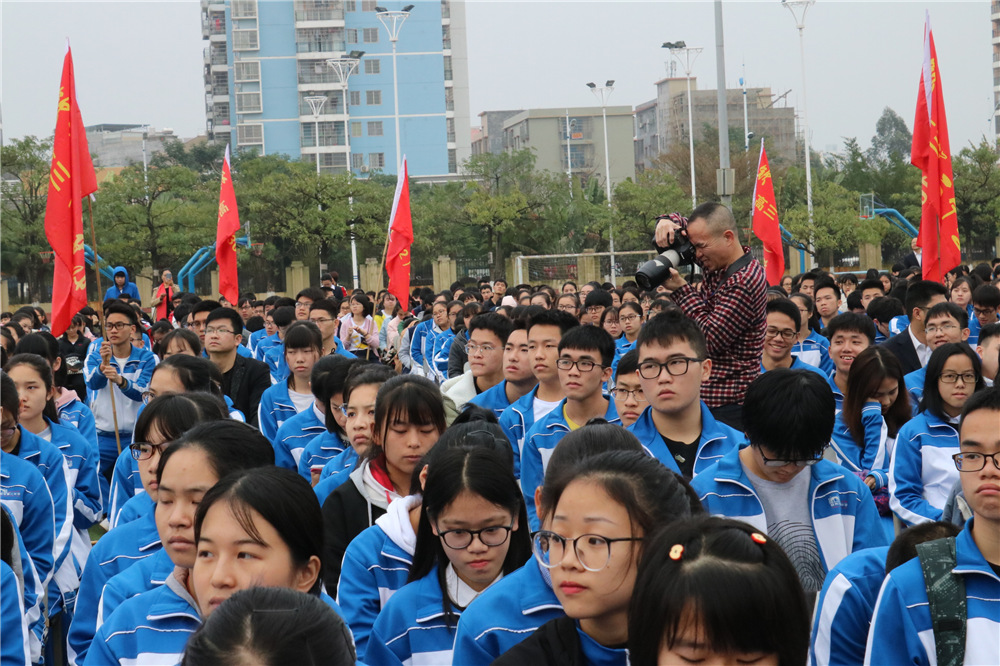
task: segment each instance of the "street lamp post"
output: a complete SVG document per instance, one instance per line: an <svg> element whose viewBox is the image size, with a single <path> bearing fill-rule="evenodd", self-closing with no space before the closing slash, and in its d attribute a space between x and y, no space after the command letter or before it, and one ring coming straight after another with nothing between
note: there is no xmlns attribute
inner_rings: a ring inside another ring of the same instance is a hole
<svg viewBox="0 0 1000 666"><path fill-rule="evenodd" d="M315 132L314 136L316 151L315 155L316 167L316 175L320 176L320 144L318 127L319 117L327 98L326 96L308 96L304 98L310 106L314 120Z"/></svg>
<svg viewBox="0 0 1000 666"><path fill-rule="evenodd" d="M345 143L347 150L347 170L349 181L353 174L351 160L349 119L348 106L348 79L358 68L363 51L351 51L348 55L340 58L328 59L327 63L336 73L342 88L344 117ZM354 289L359 289L359 273L357 257L356 240L354 230L354 223L352 220L350 228L352 266L352 280ZM353 196L349 196L349 205L353 213Z"/></svg>
<svg viewBox="0 0 1000 666"><path fill-rule="evenodd" d="M393 72L393 86L396 154L397 174L401 165L401 146L398 83L397 52L397 40L403 24L414 7L411 3L398 11L392 11L380 6L375 7L376 16L388 32L392 48Z"/></svg>
<svg viewBox="0 0 1000 666"><path fill-rule="evenodd" d="M663 43L662 48L668 49L671 56L681 64L686 74L687 86L688 128L690 164L690 178L692 201L692 208L697 207L695 164L693 134L693 103L691 85L691 75L694 61L703 49L694 47L687 47L684 41Z"/></svg>
<svg viewBox="0 0 1000 666"><path fill-rule="evenodd" d="M806 97L806 70L804 40L804 21L806 12L815 0L782 0L782 4L792 13L799 34L802 81L802 90L801 99L803 134L804 144L807 206L809 226L811 230L813 226L813 206L811 180L810 142L808 123Z"/></svg>
<svg viewBox="0 0 1000 666"><path fill-rule="evenodd" d="M607 101L614 89L614 80L607 80L604 86L598 86L592 82L586 84L601 101L602 111L604 144L606 199L609 210L611 206L611 181L608 134L606 110ZM616 276L616 267L613 231L613 222L609 217L610 278L613 283Z"/></svg>

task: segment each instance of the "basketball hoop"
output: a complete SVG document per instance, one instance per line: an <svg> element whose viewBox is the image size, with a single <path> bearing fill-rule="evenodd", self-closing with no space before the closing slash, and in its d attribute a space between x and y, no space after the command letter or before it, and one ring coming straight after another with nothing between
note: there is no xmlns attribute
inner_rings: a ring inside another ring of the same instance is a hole
<svg viewBox="0 0 1000 666"><path fill-rule="evenodd" d="M253 255L258 257L262 256L263 248L265 243L251 243L251 251Z"/></svg>
<svg viewBox="0 0 1000 666"><path fill-rule="evenodd" d="M875 218L875 198L873 193L869 194L864 194L860 195L859 215L859 219L864 220L869 220Z"/></svg>
<svg viewBox="0 0 1000 666"><path fill-rule="evenodd" d="M38 253L43 263L46 264L50 263L54 254L54 251L40 251Z"/></svg>

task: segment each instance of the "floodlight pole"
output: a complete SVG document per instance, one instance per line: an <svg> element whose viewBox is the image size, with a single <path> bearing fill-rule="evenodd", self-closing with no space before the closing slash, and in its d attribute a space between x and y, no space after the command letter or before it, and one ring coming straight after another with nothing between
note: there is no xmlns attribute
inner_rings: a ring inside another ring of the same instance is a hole
<svg viewBox="0 0 1000 666"><path fill-rule="evenodd" d="M314 120L315 127L316 167L316 175L320 176L320 158L319 153L320 143L318 129L318 121L324 105L327 99L326 96L308 96L304 98L310 106Z"/></svg>
<svg viewBox="0 0 1000 666"><path fill-rule="evenodd" d="M613 80L608 80L604 86L597 86L593 83L587 83L591 90L601 101L602 111L605 161L605 178L607 206L611 209L611 182L608 135L606 109L607 101L614 89ZM616 275L615 255L613 231L613 221L609 216L609 240L610 262L610 274L611 282L614 282Z"/></svg>
<svg viewBox="0 0 1000 666"><path fill-rule="evenodd" d="M685 71L687 86L687 101L690 167L690 178L692 205L692 209L697 207L695 165L693 131L693 104L691 84L691 75L694 62L703 49L699 47L687 47L684 42L665 43L663 47L668 49L671 57L675 58Z"/></svg>
<svg viewBox="0 0 1000 666"><path fill-rule="evenodd" d="M813 206L811 176L810 141L809 134L806 95L806 71L804 38L805 16L809 7L814 4L815 0L782 0L782 5L792 13L799 33L802 82L801 104L805 160L806 190L808 218L810 231L813 227ZM809 243L812 247L812 237Z"/></svg>
<svg viewBox="0 0 1000 666"><path fill-rule="evenodd" d="M377 7L376 16L388 32L392 48L394 113L395 123L395 138L397 173L401 173L401 142L398 85L397 50L398 37L403 24L410 14L410 10L396 11L379 11Z"/></svg>
<svg viewBox="0 0 1000 666"><path fill-rule="evenodd" d="M345 143L347 150L347 171L349 182L353 175L350 145L350 125L348 107L348 79L357 69L364 52L352 51L349 55L334 59L327 59L327 64L335 71L342 86L345 138ZM350 230L352 266L352 277L353 289L359 289L359 271L353 217L353 196L349 195L349 206L352 212L352 221L349 226Z"/></svg>

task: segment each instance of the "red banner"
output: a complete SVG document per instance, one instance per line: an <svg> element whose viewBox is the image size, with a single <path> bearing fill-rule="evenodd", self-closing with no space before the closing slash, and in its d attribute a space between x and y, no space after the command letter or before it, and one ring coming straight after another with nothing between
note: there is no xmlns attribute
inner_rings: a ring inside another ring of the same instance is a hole
<svg viewBox="0 0 1000 666"><path fill-rule="evenodd" d="M924 59L920 80L911 152L911 163L922 171L922 204L918 243L922 250L921 260L923 279L942 282L945 273L961 263L961 255L950 148L942 87L935 46L928 13L925 26Z"/></svg>
<svg viewBox="0 0 1000 666"><path fill-rule="evenodd" d="M404 310L408 310L411 267L410 247L414 239L411 213L406 160L404 155L393 202L387 249L386 270L389 277L388 291L396 297Z"/></svg>
<svg viewBox="0 0 1000 666"><path fill-rule="evenodd" d="M768 283L773 286L780 286L785 268L783 248L772 177L762 139L759 163L753 198L752 227L754 234L762 241L764 249L764 265Z"/></svg>
<svg viewBox="0 0 1000 666"><path fill-rule="evenodd" d="M216 245L216 258L219 269L219 292L233 305L237 304L239 295L236 250L236 234L240 228L235 192L231 181L230 158L230 151L227 145L222 175L219 200Z"/></svg>
<svg viewBox="0 0 1000 666"><path fill-rule="evenodd" d="M76 97L73 65L71 51L67 46L61 79L45 218L45 234L54 253L54 269L51 319L51 332L58 337L67 330L73 316L87 304L82 214L83 198L97 190L96 177L88 148L85 130Z"/></svg>

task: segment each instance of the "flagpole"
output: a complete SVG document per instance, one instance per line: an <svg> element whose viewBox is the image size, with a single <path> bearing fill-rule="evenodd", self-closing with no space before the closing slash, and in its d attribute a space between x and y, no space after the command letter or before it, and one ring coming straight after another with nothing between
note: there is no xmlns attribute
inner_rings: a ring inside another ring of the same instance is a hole
<svg viewBox="0 0 1000 666"><path fill-rule="evenodd" d="M92 248L94 256L94 266L98 298L100 298L101 292L100 267L98 258L99 256L96 243L96 237L93 219L91 198L88 195L88 210L91 234L92 238ZM109 386L115 438L118 453L120 456L122 449L117 415L116 400L113 386ZM106 321L103 307L97 307L103 338L106 339Z"/></svg>

